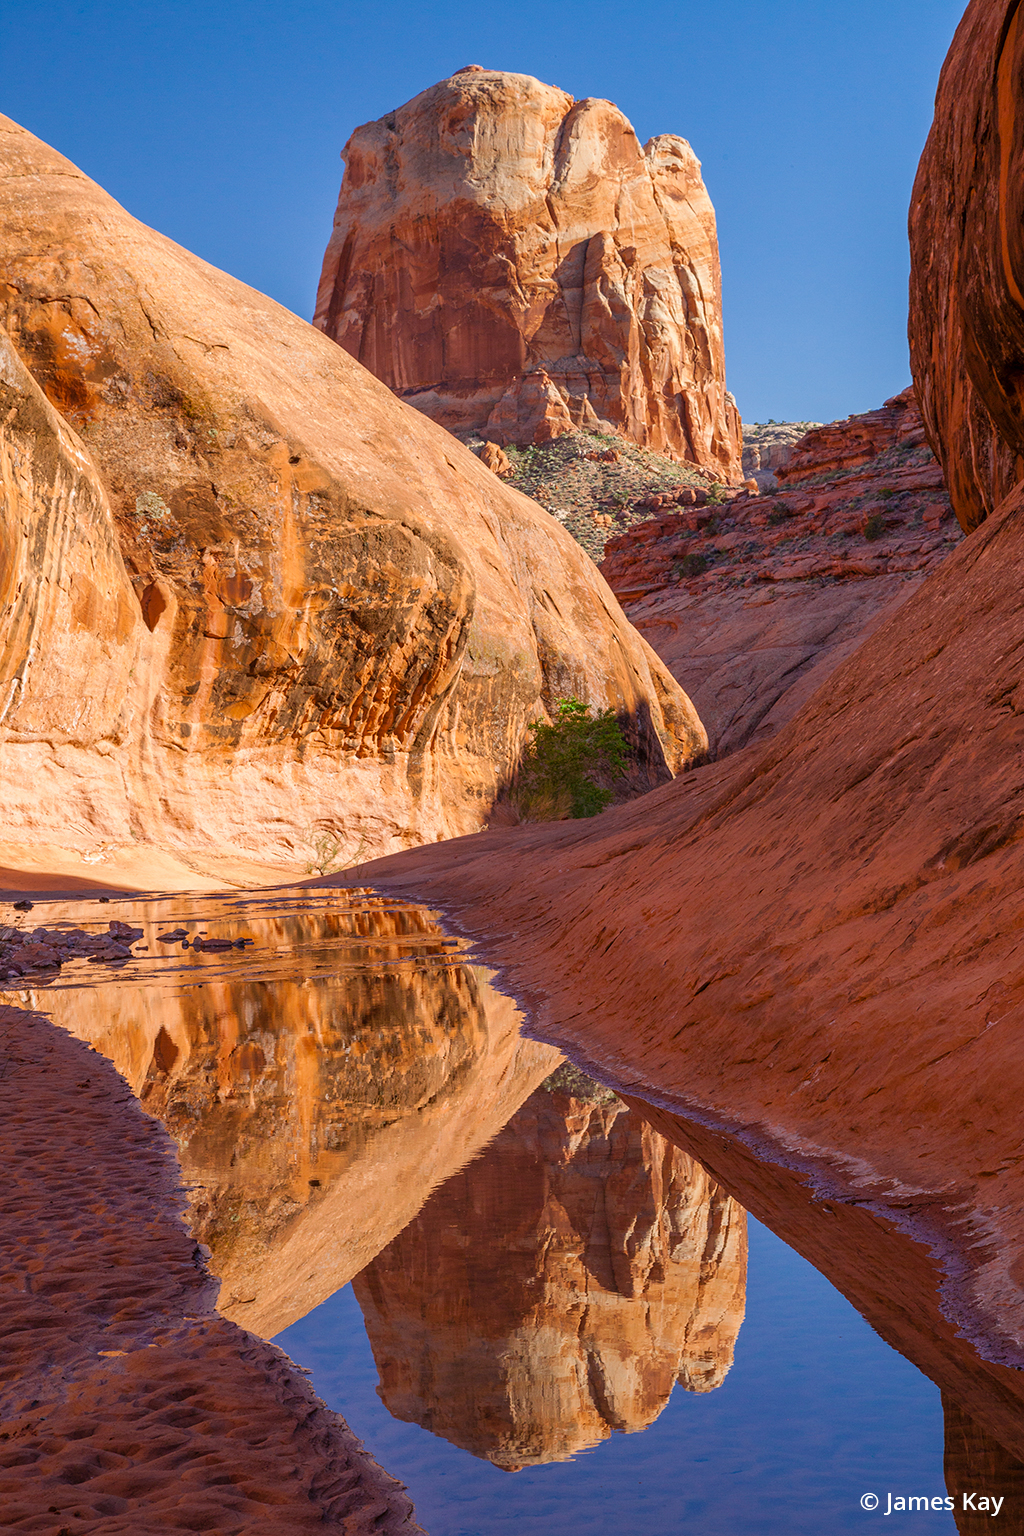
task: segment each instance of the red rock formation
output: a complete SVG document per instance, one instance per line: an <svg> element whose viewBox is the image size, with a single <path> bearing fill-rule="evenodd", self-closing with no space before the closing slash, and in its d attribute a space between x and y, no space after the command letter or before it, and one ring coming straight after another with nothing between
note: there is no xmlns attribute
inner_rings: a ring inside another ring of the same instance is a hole
<svg viewBox="0 0 1024 1536"><path fill-rule="evenodd" d="M930 441L945 470L954 509L966 531L974 527L997 506L1024 475L1024 51L1024 23L1017 0L971 0L956 34L939 81L934 122L918 171L910 212L911 257L910 332L912 369Z"/></svg>
<svg viewBox="0 0 1024 1536"><path fill-rule="evenodd" d="M1024 1453L1024 1354L1024 1170L1019 1145L1024 987L1019 961L1020 892L1024 879L1021 770L1024 496L1021 490L948 556L765 748L749 748L590 823L489 833L363 867L357 878L441 905L503 965L504 982L531 1006L535 1031L571 1045L639 1097L650 1096L733 1132L718 1138L748 1157L747 1185L795 1181L803 1207L803 1250L870 1312L888 1294L889 1335L1019 1459ZM891 1229L921 1233L933 1245L940 1270L904 1262L909 1241ZM690 1143L693 1154L757 1213L719 1154ZM885 1227L889 1262L874 1240L848 1241Z"/></svg>
<svg viewBox="0 0 1024 1536"><path fill-rule="evenodd" d="M261 1536L330 1532L343 1536L422 1536L403 1488L375 1463L339 1416L327 1410L285 1355L215 1314L213 1285L200 1250L181 1219L176 1165L166 1134L140 1108L110 1064L39 1016L6 1007L0 1011L5 1063L0 1078L0 1149L5 1169L5 1217L0 1237L4 1315L4 1368L0 1381L0 1509L7 1529L53 1533L80 1531L166 1532L241 1531Z"/></svg>
<svg viewBox="0 0 1024 1536"><path fill-rule="evenodd" d="M912 386L884 403L880 409L821 426L811 430L795 444L785 464L777 467L775 473L780 482L788 486L821 476L832 478L856 468L871 465L879 456L901 448L911 449L921 447L925 442L925 431Z"/></svg>
<svg viewBox="0 0 1024 1536"><path fill-rule="evenodd" d="M643 633L696 704L708 732L710 750L718 756L775 734L837 667L943 558L958 536L940 468L926 447L919 415L908 390L878 411L810 431L792 450L782 491L758 497L740 496L717 508L659 516L608 541L602 570L635 626Z"/></svg>
<svg viewBox="0 0 1024 1536"><path fill-rule="evenodd" d="M354 1281L380 1376L380 1394L391 1412L509 1470L568 1458L615 1432L642 1430L660 1415L678 1379L689 1391L708 1391L719 1385L730 1367L745 1298L746 1236L745 1213L692 1162L610 1094L578 1098L542 1087L527 1101L484 1154L434 1194L417 1217Z"/></svg>
<svg viewBox="0 0 1024 1536"><path fill-rule="evenodd" d="M741 479L739 419L725 385L718 250L714 214L690 145L673 135L656 136L642 149L625 117L608 101L573 98L530 77L474 68L458 72L375 123L357 129L342 152L346 165L333 234L326 252L314 322L406 400L456 434L480 434L499 443L537 443L581 425L619 432L650 448L709 467L727 481Z"/></svg>
<svg viewBox="0 0 1024 1536"><path fill-rule="evenodd" d="M632 718L644 773L652 783L703 747L703 733L688 701L623 619L588 559L554 520L494 477L470 452L404 405L318 331L139 224L68 162L5 118L0 124L0 318L54 410L7 352L0 373L0 451L4 489L0 702L0 836L77 847L154 843L184 855L242 855L304 867L308 827L325 824L339 833L343 854L407 845L481 825L541 710L567 692L609 704Z"/></svg>

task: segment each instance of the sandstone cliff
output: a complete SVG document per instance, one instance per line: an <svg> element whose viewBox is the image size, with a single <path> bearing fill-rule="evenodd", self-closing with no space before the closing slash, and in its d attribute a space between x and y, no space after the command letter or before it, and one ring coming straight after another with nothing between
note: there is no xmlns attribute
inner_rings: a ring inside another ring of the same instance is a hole
<svg viewBox="0 0 1024 1536"><path fill-rule="evenodd" d="M17 993L19 1003L44 1009L56 1022L109 1058L173 1138L190 1193L189 1218L195 1237L211 1249L210 1267L221 1283L220 1311L254 1332L270 1339L349 1281L413 1217L430 1192L484 1146L560 1059L551 1047L520 1038L516 1007L491 987L484 971L454 961L444 935L425 912L357 903L294 916L252 903L241 914L206 912L203 924L215 933L255 935L255 948L202 962L185 956L181 975L169 955L153 962L161 925L157 912L141 917L151 957L139 951L132 969L85 987L80 975L64 973L46 991ZM81 910L70 906L55 911L78 918Z"/></svg>
<svg viewBox="0 0 1024 1536"><path fill-rule="evenodd" d="M974 527L1000 503L1024 473L1024 65L1024 25L1017 0L971 0L956 34L939 81L934 122L918 171L910 211L911 254L910 331L912 369L930 441L946 472L954 508L966 531Z"/></svg>
<svg viewBox="0 0 1024 1536"><path fill-rule="evenodd" d="M484 1154L434 1194L419 1215L354 1281L378 1368L381 1398L396 1417L414 1422L507 1469L569 1458L613 1433L639 1431L659 1417L677 1380L690 1391L709 1391L721 1383L730 1366L745 1299L746 1231L744 1212L692 1161L609 1093L580 1097L542 1087L526 1102Z"/></svg>
<svg viewBox="0 0 1024 1536"><path fill-rule="evenodd" d="M576 427L605 426L641 444L707 466L727 480L741 479L739 414L725 387L718 252L714 213L690 145L674 135L658 135L642 148L624 115L607 100L573 98L530 77L470 66L380 120L357 129L342 152L347 165L319 290L315 323L408 402L457 434L480 434L499 443L542 441Z"/></svg>
<svg viewBox="0 0 1024 1536"><path fill-rule="evenodd" d="M592 565L552 518L497 480L473 455L395 397L314 328L140 225L68 162L6 119L0 120L0 318L51 407L4 346L0 421L3 509L0 837L86 848L135 842L168 846L187 856L221 851L296 865L310 823L337 828L348 853L398 847L480 827L525 738L525 724L570 691L621 711L637 741L642 778L653 784L703 747L704 735L689 702L624 619Z"/></svg>

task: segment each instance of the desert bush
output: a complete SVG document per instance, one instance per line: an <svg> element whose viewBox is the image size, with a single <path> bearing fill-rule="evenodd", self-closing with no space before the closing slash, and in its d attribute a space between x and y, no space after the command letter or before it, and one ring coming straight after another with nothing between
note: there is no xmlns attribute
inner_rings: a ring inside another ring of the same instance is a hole
<svg viewBox="0 0 1024 1536"><path fill-rule="evenodd" d="M865 520L864 535L868 541L874 541L882 537L885 532L885 520L881 513L873 513Z"/></svg>
<svg viewBox="0 0 1024 1536"><path fill-rule="evenodd" d="M574 697L559 702L553 723L534 721L528 726L534 737L528 747L520 777L520 799L523 812L532 819L557 819L567 814L574 818L590 817L602 811L615 796L611 789L597 781L599 777L620 777L626 764L628 750L612 708L592 716L589 707Z"/></svg>
<svg viewBox="0 0 1024 1536"><path fill-rule="evenodd" d="M310 852L305 867L306 873L324 876L359 863L365 850L366 842L365 835L361 838L357 847L347 847L340 836L328 829L319 827L314 824L304 830L301 841Z"/></svg>
<svg viewBox="0 0 1024 1536"><path fill-rule="evenodd" d="M708 567L708 561L705 556L697 552L693 552L684 556L679 562L678 569L680 576L684 578L696 577L704 573Z"/></svg>

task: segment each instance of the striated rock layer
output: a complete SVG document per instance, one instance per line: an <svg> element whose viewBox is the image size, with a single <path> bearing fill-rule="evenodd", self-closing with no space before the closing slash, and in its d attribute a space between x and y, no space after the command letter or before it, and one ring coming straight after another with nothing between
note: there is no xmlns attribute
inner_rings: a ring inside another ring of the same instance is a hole
<svg viewBox="0 0 1024 1536"><path fill-rule="evenodd" d="M590 562L551 517L497 480L472 454L394 396L314 328L140 225L70 163L5 118L0 123L0 318L30 375L0 337L0 601L0 837L83 848L157 843L184 856L216 850L295 865L311 824L335 829L345 858L479 828L522 748L528 723L568 692L620 710L638 747L638 787L660 781L703 747L704 735L690 703L626 622Z"/></svg>
<svg viewBox="0 0 1024 1536"><path fill-rule="evenodd" d="M716 1388L728 1372L745 1306L746 1214L696 1165L611 1094L588 1098L544 1087L531 1096L484 1154L434 1194L414 1221L354 1281L380 1376L380 1394L393 1416L415 1422L507 1470L569 1458L616 1432L642 1431L661 1414L677 1381L698 1393Z"/></svg>
<svg viewBox="0 0 1024 1536"><path fill-rule="evenodd" d="M332 237L326 251L314 323L410 403L456 434L480 434L500 444L542 442L576 426L618 431L642 445L707 467L728 481L742 479L739 415L725 385L718 251L714 212L691 147L676 135L658 135L642 148L624 115L607 100L574 98L531 77L472 66L439 83L380 120L357 129L342 152L346 165Z"/></svg>
<svg viewBox="0 0 1024 1536"><path fill-rule="evenodd" d="M954 508L965 530L977 526L1024 476L1024 24L1018 0L972 0L959 26L939 80L934 121L918 171L910 210L911 274L909 323L912 369L930 440L945 469Z"/></svg>
<svg viewBox="0 0 1024 1536"><path fill-rule="evenodd" d="M324 1408L304 1377L281 1352L215 1314L216 1291L200 1250L184 1225L172 1149L162 1130L140 1108L110 1064L42 1018L11 1008L1 1008L0 1137L5 1171L5 1216L0 1242L5 1333L0 1400L0 1502L4 1530L47 1533L244 1531L255 1536L295 1536L306 1531L352 1536L423 1536L403 1488L374 1462L338 1415Z"/></svg>
<svg viewBox="0 0 1024 1536"><path fill-rule="evenodd" d="M608 541L602 571L631 618L692 698L708 731L710 751L719 756L776 734L827 678L942 560L959 537L940 469L925 443L923 426L910 390L875 411L810 431L791 450L783 489L769 496L739 496L717 509L676 509Z"/></svg>

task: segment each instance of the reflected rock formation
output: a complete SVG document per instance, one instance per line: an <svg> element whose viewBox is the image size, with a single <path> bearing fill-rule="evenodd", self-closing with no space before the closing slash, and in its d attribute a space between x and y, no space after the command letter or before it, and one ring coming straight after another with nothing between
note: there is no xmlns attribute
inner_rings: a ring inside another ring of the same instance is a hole
<svg viewBox="0 0 1024 1536"><path fill-rule="evenodd" d="M102 987L53 989L37 995L50 1017L112 1059L150 1113L162 1120L177 1144L196 1238L212 1249L211 1268L222 1280L220 1308L227 1318L270 1338L346 1284L415 1214L430 1191L476 1154L561 1059L552 1048L520 1038L515 1005L489 987L486 971L454 962L447 940L427 914L408 908L367 907L357 912L303 913L301 925L314 951L282 959L271 981L259 974L258 948L232 966L186 973L184 984L127 975ZM247 919L239 928L260 933L259 944L285 943L295 919ZM342 971L336 946L332 975L316 975L315 942L337 945L341 927L345 944Z"/></svg>
<svg viewBox="0 0 1024 1536"><path fill-rule="evenodd" d="M1000 1536L1020 1536L1024 1531L1024 1465L978 1423L946 1392L942 1396L945 1425L944 1470L947 1491L954 1501L954 1518L960 1536L976 1536L989 1529L993 1514L992 1499L1004 1500L997 1516ZM981 1504L982 1498L990 1502L986 1505Z"/></svg>
<svg viewBox="0 0 1024 1536"><path fill-rule="evenodd" d="M618 1431L642 1430L659 1416L678 1381L688 1390L705 1392L720 1384L730 1367L745 1300L746 1214L693 1160L671 1145L618 1099L566 1066L532 1095L484 1154L435 1193L417 1217L354 1281L379 1372L381 1397L393 1415L418 1424L506 1470L564 1459Z"/></svg>

